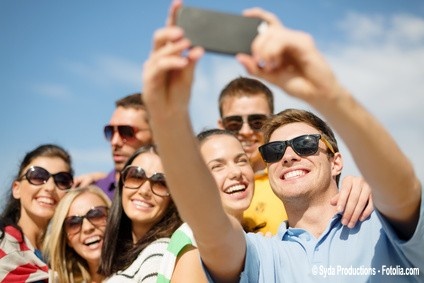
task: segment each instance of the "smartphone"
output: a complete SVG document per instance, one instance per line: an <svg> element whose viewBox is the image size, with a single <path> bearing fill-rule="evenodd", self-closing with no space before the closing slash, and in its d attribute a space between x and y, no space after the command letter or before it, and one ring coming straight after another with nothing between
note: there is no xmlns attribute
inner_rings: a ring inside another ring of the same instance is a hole
<svg viewBox="0 0 424 283"><path fill-rule="evenodd" d="M266 22L258 18L245 17L240 15L226 13L209 10L183 6L179 10L177 14L177 20L176 24L184 29L186 37L191 40L193 46L202 46L206 51L232 55L239 53L251 54L251 44L253 40L260 31L266 27Z"/></svg>

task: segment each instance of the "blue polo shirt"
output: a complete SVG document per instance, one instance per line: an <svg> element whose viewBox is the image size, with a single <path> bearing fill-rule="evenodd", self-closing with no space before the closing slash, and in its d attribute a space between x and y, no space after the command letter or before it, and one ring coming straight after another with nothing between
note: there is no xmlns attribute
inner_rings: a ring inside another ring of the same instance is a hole
<svg viewBox="0 0 424 283"><path fill-rule="evenodd" d="M423 201L421 197L420 218L413 236L407 241L399 239L391 226L381 214L376 211L364 222L359 222L352 230L341 224L341 215L337 214L333 217L324 233L318 239L304 229L288 228L286 221L281 225L277 235L271 238L252 233L246 234L247 248L244 271L242 272L240 282L356 282L424 282L424 238Z"/></svg>

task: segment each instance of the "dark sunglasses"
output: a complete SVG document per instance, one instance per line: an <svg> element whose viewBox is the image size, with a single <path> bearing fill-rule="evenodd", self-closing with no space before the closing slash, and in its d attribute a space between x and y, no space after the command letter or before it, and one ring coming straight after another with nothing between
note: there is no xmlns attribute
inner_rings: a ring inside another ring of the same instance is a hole
<svg viewBox="0 0 424 283"><path fill-rule="evenodd" d="M139 131L147 131L150 129L139 129L139 128L127 125L119 125L115 126L111 125L106 125L104 128L104 134L107 140L111 141L113 137L115 131L117 131L119 135L122 139L124 142L129 141L135 138L135 134Z"/></svg>
<svg viewBox="0 0 424 283"><path fill-rule="evenodd" d="M25 177L30 184L35 185L41 185L46 184L50 177L53 177L54 182L58 189L63 190L67 190L71 188L73 184L73 175L68 172L61 172L54 174L52 174L45 169L41 167L36 166L32 166L27 170L25 174L20 177L19 180Z"/></svg>
<svg viewBox="0 0 424 283"><path fill-rule="evenodd" d="M97 227L103 226L107 225L106 224L108 213L108 207L104 206L96 206L98 207L91 208L85 215L81 216L77 215L66 217L64 221L64 229L68 236L76 234L81 231L82 226L84 218L88 220L91 224Z"/></svg>
<svg viewBox="0 0 424 283"><path fill-rule="evenodd" d="M290 146L294 151L294 152L300 156L307 156L315 154L318 150L319 146L319 140L321 139L334 155L335 152L332 146L327 139L319 134L311 134L309 135L303 135L295 138L291 140L283 141L276 141L267 143L263 145L258 148L264 161L268 163L273 163L281 160L285 152L287 147Z"/></svg>
<svg viewBox="0 0 424 283"><path fill-rule="evenodd" d="M229 116L222 118L223 127L227 130L234 132L239 132L245 122L242 116L238 115L233 115L235 116ZM262 127L265 122L268 118L268 116L263 114L252 114L247 116L247 122L249 126L252 130L257 131L261 130Z"/></svg>
<svg viewBox="0 0 424 283"><path fill-rule="evenodd" d="M121 172L121 176L124 188L133 189L139 189L146 181L150 181L150 188L153 194L163 197L170 196L169 190L168 190L164 174L162 173L155 173L148 178L143 168L136 166L128 166Z"/></svg>

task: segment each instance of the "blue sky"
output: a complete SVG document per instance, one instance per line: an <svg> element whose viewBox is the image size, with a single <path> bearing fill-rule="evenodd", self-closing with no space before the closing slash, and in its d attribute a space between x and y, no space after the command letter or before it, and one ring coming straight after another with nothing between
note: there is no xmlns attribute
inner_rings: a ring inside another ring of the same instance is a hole
<svg viewBox="0 0 424 283"><path fill-rule="evenodd" d="M116 99L141 89L140 74L142 64L149 54L152 33L164 23L170 1L98 1L59 1L47 0L29 1L1 0L0 5L0 129L1 135L0 158L0 199L10 187L10 182L24 154L41 143L58 143L71 153L77 174L95 171L109 171L113 165L108 144L102 135L102 128L109 120ZM383 122L415 165L418 174L424 181L424 93L424 2L419 0L399 1L392 0L356 1L323 0L309 1L233 0L229 1L185 0L186 5L215 9L226 12L239 13L245 8L259 6L276 13L288 27L304 30L312 34L320 48L334 68L338 77L365 106ZM231 56L207 54L198 66L191 105L191 113L195 130L215 126L218 117L217 98L220 89L230 80L246 73ZM298 101L291 99L273 87L276 98L276 111L291 107L311 108ZM346 158L344 174L360 174L342 143Z"/></svg>

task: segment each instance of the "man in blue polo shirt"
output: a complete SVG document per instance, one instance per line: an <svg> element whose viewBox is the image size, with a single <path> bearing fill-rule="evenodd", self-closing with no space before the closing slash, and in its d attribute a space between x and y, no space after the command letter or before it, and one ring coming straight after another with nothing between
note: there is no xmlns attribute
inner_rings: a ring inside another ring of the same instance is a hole
<svg viewBox="0 0 424 283"><path fill-rule="evenodd" d="M367 220L357 223L352 229L342 225L340 215L329 201L338 189L337 179L343 168L343 162L333 132L326 122L309 111L290 109L281 112L266 122L264 132L265 143L259 149L268 169L269 180L274 193L283 201L289 218L281 225L277 235L271 238L251 233L245 234L239 222L225 213L222 207L216 184L203 160L194 137L188 110L191 85L196 64L203 54L203 49L198 47L190 48L190 41L185 38L182 30L172 25L173 16L182 2L173 1L167 27L156 32L152 52L143 69L144 100L150 114L150 122L161 156L168 185L181 216L191 226L209 281L223 282L424 282L424 208L421 184L411 163L384 128L336 79L330 67L316 48L312 38L307 34L285 28L273 14L259 9L245 11L247 16L258 17L267 22L267 29L256 37L252 44L252 55L238 54L237 58L249 73L276 85L290 95L303 100L319 111L345 141L365 179L371 185L376 211Z"/></svg>

